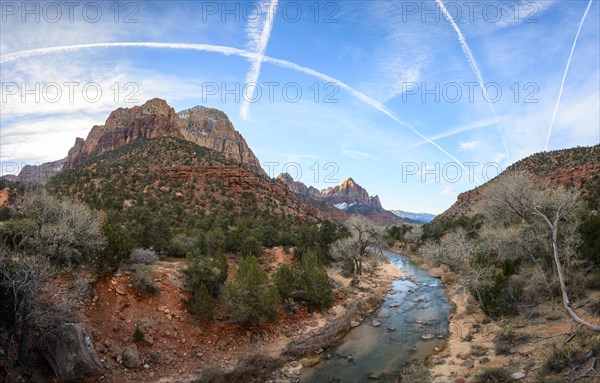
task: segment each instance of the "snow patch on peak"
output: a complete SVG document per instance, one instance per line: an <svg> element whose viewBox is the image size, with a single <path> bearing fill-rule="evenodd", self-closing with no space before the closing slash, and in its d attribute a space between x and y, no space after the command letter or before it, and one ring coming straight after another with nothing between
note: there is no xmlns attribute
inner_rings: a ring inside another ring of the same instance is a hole
<svg viewBox="0 0 600 383"><path fill-rule="evenodd" d="M341 202L343 203L334 204L334 208L335 207L341 210L345 210L350 206L345 202Z"/></svg>

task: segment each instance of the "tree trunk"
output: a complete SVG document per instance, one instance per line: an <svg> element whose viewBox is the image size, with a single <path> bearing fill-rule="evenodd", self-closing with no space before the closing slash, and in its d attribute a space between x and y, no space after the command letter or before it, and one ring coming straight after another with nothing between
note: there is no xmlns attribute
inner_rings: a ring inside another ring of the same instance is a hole
<svg viewBox="0 0 600 383"><path fill-rule="evenodd" d="M16 329L12 328L7 332L4 348L4 354L6 366L6 370L10 370L14 367L14 363L12 355L12 347L14 340L15 334L15 330Z"/></svg>
<svg viewBox="0 0 600 383"><path fill-rule="evenodd" d="M596 331L600 331L600 326L589 323L580 318L570 306L570 304L567 292L561 265L558 253L558 241L557 236L558 232L557 223L555 225L551 225L552 233L552 238L553 242L552 245L555 264L559 280L562 295L563 305L568 314L572 317L572 319L578 323L583 325L592 330Z"/></svg>
<svg viewBox="0 0 600 383"><path fill-rule="evenodd" d="M19 365L23 367L27 367L30 363L29 340L30 327L29 326L29 316L31 308L31 294L27 292L24 297L23 303L23 307L21 329L21 336L19 348Z"/></svg>
<svg viewBox="0 0 600 383"><path fill-rule="evenodd" d="M481 293L479 289L475 289L478 300L481 307L483 311L487 314L487 310L482 297Z"/></svg>

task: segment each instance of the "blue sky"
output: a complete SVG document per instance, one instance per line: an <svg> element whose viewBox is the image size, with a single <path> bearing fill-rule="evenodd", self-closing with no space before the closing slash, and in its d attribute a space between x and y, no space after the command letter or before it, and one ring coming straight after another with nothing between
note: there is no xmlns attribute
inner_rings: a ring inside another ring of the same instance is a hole
<svg viewBox="0 0 600 383"><path fill-rule="evenodd" d="M277 2L193 1L83 1L74 6L63 2L23 2L1 1L0 75L2 86L0 145L3 174L15 171L24 163L32 164L63 158L77 136L85 137L93 125L102 124L112 109L140 104L153 97L165 98L177 111L200 104L224 110L263 164L275 176L285 167L291 175L322 190L352 177L372 194L378 194L385 208L440 213L454 202L458 193L473 188L512 163L535 152L600 143L600 35L598 1L437 1L281 1Z"/></svg>

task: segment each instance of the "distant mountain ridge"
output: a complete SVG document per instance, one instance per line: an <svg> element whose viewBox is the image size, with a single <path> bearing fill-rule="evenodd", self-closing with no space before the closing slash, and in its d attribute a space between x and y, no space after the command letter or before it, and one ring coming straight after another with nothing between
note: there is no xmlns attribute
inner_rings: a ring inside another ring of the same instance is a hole
<svg viewBox="0 0 600 383"><path fill-rule="evenodd" d="M414 221L416 223L428 223L432 221L436 216L435 214L425 213L416 213L399 210L391 210L391 212L402 218L410 221Z"/></svg>
<svg viewBox="0 0 600 383"><path fill-rule="evenodd" d="M436 217L433 221L445 221L470 216L474 214L473 208L475 204L481 197L481 192L497 179L514 170L526 171L540 178L545 179L555 184L575 187L580 190L582 198L588 201L596 208L600 207L600 144L589 147L580 147L537 153L531 155L513 164L495 178L472 190L459 194L455 203L448 209Z"/></svg>
<svg viewBox="0 0 600 383"><path fill-rule="evenodd" d="M288 173L282 173L276 178L286 184L290 190L299 195L318 201L327 203L334 206L338 209L347 213L356 213L367 217L376 222L383 224L394 224L402 221L401 217L398 216L389 211L385 210L382 206L378 196L370 196L368 192L351 178L346 179L342 184L327 188L320 191L312 186L307 186L299 181L295 181Z"/></svg>
<svg viewBox="0 0 600 383"><path fill-rule="evenodd" d="M6 175L1 178L13 182L19 181L20 182L27 182L45 180L50 178L59 173L63 170L66 158L55 161L39 164L41 165L25 165L21 170L18 175Z"/></svg>

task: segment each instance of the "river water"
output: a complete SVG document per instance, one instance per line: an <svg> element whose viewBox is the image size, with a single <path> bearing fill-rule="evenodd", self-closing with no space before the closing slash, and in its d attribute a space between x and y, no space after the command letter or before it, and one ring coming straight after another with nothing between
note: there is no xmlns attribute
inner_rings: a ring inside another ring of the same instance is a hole
<svg viewBox="0 0 600 383"><path fill-rule="evenodd" d="M335 376L341 383L388 382L396 382L403 369L411 362L421 362L429 355L448 337L448 318L450 307L439 279L430 276L407 257L384 249L383 253L390 262L396 265L404 271L406 278L393 281L393 291L388 293L381 307L348 333L338 345L325 351L323 361L314 367L302 369L301 383L329 383ZM379 378L371 381L369 376Z"/></svg>

